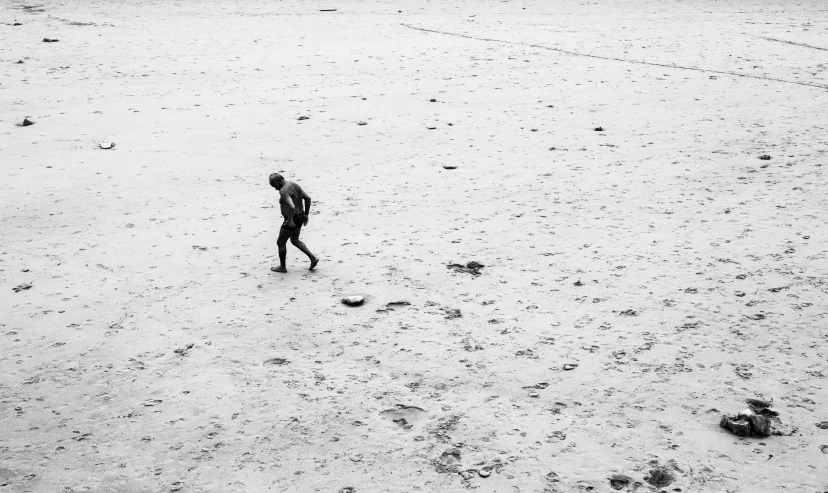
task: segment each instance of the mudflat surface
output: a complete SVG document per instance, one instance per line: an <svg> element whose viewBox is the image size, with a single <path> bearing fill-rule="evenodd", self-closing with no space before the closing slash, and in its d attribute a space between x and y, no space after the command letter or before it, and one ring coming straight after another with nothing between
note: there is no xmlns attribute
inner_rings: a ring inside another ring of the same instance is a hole
<svg viewBox="0 0 828 493"><path fill-rule="evenodd" d="M661 2L199 2L4 2L0 8L0 159L4 178L0 184L0 491L127 492L430 492L701 491L705 492L828 491L828 391L825 212L828 157L828 7L819 1ZM272 273L280 218L276 192L266 184L271 171L298 182L315 199L303 240L322 261L315 272L307 272L307 259L289 244L287 274ZM771 398L784 426L776 437L740 438L719 427L721 414L739 412L749 397ZM339 303L345 295L365 295L365 305L351 308ZM479 275L447 265L480 262Z"/></svg>

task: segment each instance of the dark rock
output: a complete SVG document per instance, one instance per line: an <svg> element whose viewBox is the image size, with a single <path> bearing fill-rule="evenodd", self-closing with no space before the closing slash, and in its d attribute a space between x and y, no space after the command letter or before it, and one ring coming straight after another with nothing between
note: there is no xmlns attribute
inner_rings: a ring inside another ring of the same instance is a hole
<svg viewBox="0 0 828 493"><path fill-rule="evenodd" d="M766 154L759 156L760 161L761 160L770 160L771 158L771 156Z"/></svg>
<svg viewBox="0 0 828 493"><path fill-rule="evenodd" d="M19 60L19 61L15 63L19 64L23 64L24 63L23 60Z"/></svg>
<svg viewBox="0 0 828 493"><path fill-rule="evenodd" d="M34 124L35 123L27 119L24 119L22 123L22 126L30 126Z"/></svg>
<svg viewBox="0 0 828 493"><path fill-rule="evenodd" d="M593 130L599 132L600 132L604 131L603 127L597 127Z"/></svg>
<svg viewBox="0 0 828 493"><path fill-rule="evenodd" d="M45 38L44 37L43 42L50 43L58 42L60 40L56 39Z"/></svg>
<svg viewBox="0 0 828 493"><path fill-rule="evenodd" d="M620 490L625 488L630 485L634 481L630 477L620 474L616 474L609 478L610 484L611 487L616 490Z"/></svg>
<svg viewBox="0 0 828 493"><path fill-rule="evenodd" d="M478 262L474 261L469 261L465 266L460 264L451 264L447 265L447 268L455 271L455 272L472 274L473 276L477 276L481 274L480 270L486 266Z"/></svg>

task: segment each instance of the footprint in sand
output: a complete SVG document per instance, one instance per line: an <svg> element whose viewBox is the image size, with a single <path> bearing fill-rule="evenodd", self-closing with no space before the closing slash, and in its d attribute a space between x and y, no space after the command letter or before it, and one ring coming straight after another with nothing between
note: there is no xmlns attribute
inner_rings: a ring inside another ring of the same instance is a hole
<svg viewBox="0 0 828 493"><path fill-rule="evenodd" d="M404 430L410 430L422 421L426 413L424 409L414 406L409 406L401 404L397 404L395 408L385 410L380 412L381 416L386 419L387 419Z"/></svg>

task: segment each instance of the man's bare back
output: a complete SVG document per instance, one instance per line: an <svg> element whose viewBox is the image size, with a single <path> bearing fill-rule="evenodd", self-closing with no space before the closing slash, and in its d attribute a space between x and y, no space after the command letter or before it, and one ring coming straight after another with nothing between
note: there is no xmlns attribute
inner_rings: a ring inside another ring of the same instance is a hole
<svg viewBox="0 0 828 493"><path fill-rule="evenodd" d="M289 181L286 181L279 191L280 195L280 208L283 217L287 218L290 211L290 202L294 203L294 215L304 214L303 201L303 197L307 196L297 183ZM288 196L292 200L288 201Z"/></svg>

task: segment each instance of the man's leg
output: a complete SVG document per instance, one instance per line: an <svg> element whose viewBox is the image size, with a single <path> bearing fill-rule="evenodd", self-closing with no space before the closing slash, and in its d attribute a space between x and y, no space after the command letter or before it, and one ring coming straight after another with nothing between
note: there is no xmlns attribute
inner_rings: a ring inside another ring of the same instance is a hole
<svg viewBox="0 0 828 493"><path fill-rule="evenodd" d="M282 228L281 227L277 241L278 250L280 262L280 266L271 268L272 271L277 272L287 272L286 267L286 252L287 250L286 245L289 238L291 238L293 231Z"/></svg>
<svg viewBox="0 0 828 493"><path fill-rule="evenodd" d="M304 253L308 256L311 261L310 269L312 270L318 263L319 259L313 255L307 247L299 238L299 237L302 228L298 228L293 231L290 240L292 244L298 248Z"/></svg>

